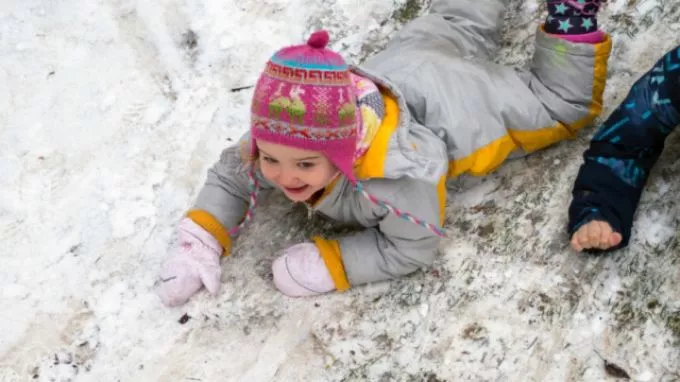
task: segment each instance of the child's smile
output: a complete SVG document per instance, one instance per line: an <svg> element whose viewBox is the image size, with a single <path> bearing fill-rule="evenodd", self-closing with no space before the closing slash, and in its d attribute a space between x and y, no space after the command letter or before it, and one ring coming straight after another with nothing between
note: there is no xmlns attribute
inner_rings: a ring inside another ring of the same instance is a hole
<svg viewBox="0 0 680 382"><path fill-rule="evenodd" d="M297 195L303 193L307 190L308 186L309 185L306 185L302 186L293 188L289 187L283 187L284 191L289 194Z"/></svg>
<svg viewBox="0 0 680 382"><path fill-rule="evenodd" d="M259 140L257 144L259 152L260 168L265 178L282 190L290 200L298 202L306 201L313 197L317 192L325 188L333 179L338 171L328 159L320 152L299 149L287 146Z"/></svg>

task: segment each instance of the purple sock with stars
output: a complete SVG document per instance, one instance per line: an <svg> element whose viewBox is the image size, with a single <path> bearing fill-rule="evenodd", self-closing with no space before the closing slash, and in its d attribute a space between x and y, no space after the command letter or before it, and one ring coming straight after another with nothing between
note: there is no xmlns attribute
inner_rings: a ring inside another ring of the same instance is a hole
<svg viewBox="0 0 680 382"><path fill-rule="evenodd" d="M588 34L597 31L597 13L603 0L564 0L560 1L552 0L547 0L548 11L549 13L544 26L546 32L551 34L566 35L575 35Z"/></svg>

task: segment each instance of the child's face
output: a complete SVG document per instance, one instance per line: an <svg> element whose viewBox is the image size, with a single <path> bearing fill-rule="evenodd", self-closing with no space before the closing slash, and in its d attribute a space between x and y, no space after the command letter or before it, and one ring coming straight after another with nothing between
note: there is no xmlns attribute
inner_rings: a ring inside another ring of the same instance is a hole
<svg viewBox="0 0 680 382"><path fill-rule="evenodd" d="M259 152L260 168L265 178L280 188L289 199L298 202L305 201L312 197L316 192L326 187L336 175L338 171L332 163L322 154L318 152L299 149L263 141L258 141L257 145Z"/></svg>

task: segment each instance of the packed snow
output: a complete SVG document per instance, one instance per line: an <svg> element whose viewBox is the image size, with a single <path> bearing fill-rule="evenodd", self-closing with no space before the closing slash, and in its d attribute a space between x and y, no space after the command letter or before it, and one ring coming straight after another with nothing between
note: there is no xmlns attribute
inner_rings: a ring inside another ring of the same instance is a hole
<svg viewBox="0 0 680 382"><path fill-rule="evenodd" d="M300 42L318 27L330 30L334 47L355 63L381 48L406 19L427 10L428 1L330 0L142 0L75 1L3 0L0 4L0 347L0 381L602 381L613 377L613 363L638 381L680 381L680 259L678 195L680 191L680 137L672 135L642 198L630 248L597 258L571 252L565 230L570 191L592 128L573 140L507 164L487 178L464 177L450 182L446 238L434 266L402 280L357 287L348 292L305 299L290 299L275 291L269 267L278 250L306 239L310 233L337 229L277 196L262 207L223 263L222 292L215 298L202 291L185 306L166 309L152 291L177 222L192 204L210 165L247 129L250 89L268 57L279 47ZM680 3L668 0L610 0L600 13L600 24L614 39L605 100L608 113L625 96L630 85L666 51L680 42ZM511 0L498 62L520 66L529 64L535 29L544 14L542 0Z"/></svg>

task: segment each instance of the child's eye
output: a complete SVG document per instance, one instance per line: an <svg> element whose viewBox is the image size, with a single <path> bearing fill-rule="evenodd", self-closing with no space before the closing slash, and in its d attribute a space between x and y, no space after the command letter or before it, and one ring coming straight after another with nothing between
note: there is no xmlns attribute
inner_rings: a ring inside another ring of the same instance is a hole
<svg viewBox="0 0 680 382"><path fill-rule="evenodd" d="M310 169L314 167L315 165L315 163L307 162L301 162L297 164L299 168L304 169Z"/></svg>
<svg viewBox="0 0 680 382"><path fill-rule="evenodd" d="M275 164L278 162L274 159L266 156L262 158L263 161L269 164Z"/></svg>

